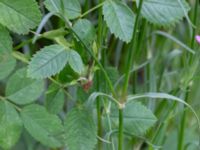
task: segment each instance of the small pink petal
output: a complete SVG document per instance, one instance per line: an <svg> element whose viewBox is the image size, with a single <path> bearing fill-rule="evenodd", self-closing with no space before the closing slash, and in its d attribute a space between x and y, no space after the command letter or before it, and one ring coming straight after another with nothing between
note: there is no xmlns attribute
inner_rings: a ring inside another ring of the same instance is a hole
<svg viewBox="0 0 200 150"><path fill-rule="evenodd" d="M200 44L200 35L196 35L195 37L196 41Z"/></svg>

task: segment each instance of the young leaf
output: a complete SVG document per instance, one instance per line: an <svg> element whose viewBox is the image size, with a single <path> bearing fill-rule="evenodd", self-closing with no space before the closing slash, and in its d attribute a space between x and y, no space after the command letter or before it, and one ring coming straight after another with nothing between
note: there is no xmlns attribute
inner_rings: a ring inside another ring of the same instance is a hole
<svg viewBox="0 0 200 150"><path fill-rule="evenodd" d="M21 104L25 104L30 103L38 99L39 97L42 93L44 89L44 83L42 80L38 80L32 79L26 77L26 69L24 68L19 70L9 79L9 80L7 84L6 90L6 94L7 98L14 102L14 103Z"/></svg>
<svg viewBox="0 0 200 150"><path fill-rule="evenodd" d="M144 0L141 12L144 17L150 22L161 26L168 26L173 24L177 22L182 19L185 15L184 10L185 10L187 14L190 8L188 4L185 0L181 1L185 9L181 8L183 7L179 4L178 0ZM139 1L137 1L137 4L139 4Z"/></svg>
<svg viewBox="0 0 200 150"><path fill-rule="evenodd" d="M48 113L44 107L34 104L32 105L26 106L21 112L22 119L25 127L28 132L38 141L39 141L43 144L50 147L61 147L62 145L62 141L63 127L61 123L61 121L56 115L50 114Z"/></svg>
<svg viewBox="0 0 200 150"><path fill-rule="evenodd" d="M80 150L78 149L85 150L93 150L95 146L97 141L96 136L96 128L91 115L88 111L83 108L74 108L68 113L64 123L65 130L66 136L66 141L67 147L71 150Z"/></svg>
<svg viewBox="0 0 200 150"><path fill-rule="evenodd" d="M80 56L76 51L72 50L68 50L67 52L68 56L68 62L71 68L76 72L80 74L82 73L84 68L82 60Z"/></svg>
<svg viewBox="0 0 200 150"><path fill-rule="evenodd" d="M5 26L12 31L20 34L24 34L26 33L31 29L35 28L39 23L41 18L41 14L35 0L0 0L0 12L1 16L0 19L0 23Z"/></svg>
<svg viewBox="0 0 200 150"><path fill-rule="evenodd" d="M22 128L22 122L18 114L15 109L12 105L5 101L0 101L0 147L2 147L4 149L11 149L16 143L18 141L21 134Z"/></svg>
<svg viewBox="0 0 200 150"><path fill-rule="evenodd" d="M81 11L81 7L79 1L80 0L55 0L57 1L53 0L46 0L45 2L45 6L46 6L48 10L54 13L59 13L63 15L63 16L68 18L69 19L74 19L78 17L79 15L80 17Z"/></svg>
<svg viewBox="0 0 200 150"><path fill-rule="evenodd" d="M103 6L103 12L104 18L112 34L113 32L115 36L128 43L131 40L133 32L135 17L131 9L125 4L119 1L113 1L109 0L105 2Z"/></svg>
<svg viewBox="0 0 200 150"><path fill-rule="evenodd" d="M28 68L28 76L32 78L44 78L49 77L58 73L63 69L66 64L68 59L68 55L67 54L66 49L64 46L58 45L55 44L55 45L48 46L44 48L40 51L35 54L33 58L32 58Z"/></svg>
<svg viewBox="0 0 200 150"><path fill-rule="evenodd" d="M57 85L54 84L50 85L50 86L46 94L46 99L45 104L48 111L55 114L59 113L61 111L64 104L65 97L63 89L59 89L61 88Z"/></svg>
<svg viewBox="0 0 200 150"><path fill-rule="evenodd" d="M157 120L157 119L152 112L143 105L141 103L137 102L132 102L127 104L124 110L124 131L131 134L136 135L141 135L145 133L148 129L154 125ZM115 106L110 116L111 120L112 121L114 126L118 127L118 110Z"/></svg>
<svg viewBox="0 0 200 150"><path fill-rule="evenodd" d="M93 25L89 20L85 19L81 19L77 21L73 27L73 29L76 33L86 45L92 44L93 40L94 42L95 36L95 29Z"/></svg>

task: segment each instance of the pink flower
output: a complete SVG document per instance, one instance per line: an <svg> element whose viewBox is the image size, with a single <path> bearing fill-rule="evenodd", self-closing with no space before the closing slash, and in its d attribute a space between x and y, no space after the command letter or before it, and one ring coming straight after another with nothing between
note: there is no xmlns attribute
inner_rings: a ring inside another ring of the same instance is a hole
<svg viewBox="0 0 200 150"><path fill-rule="evenodd" d="M200 35L196 35L195 37L196 41L200 44Z"/></svg>

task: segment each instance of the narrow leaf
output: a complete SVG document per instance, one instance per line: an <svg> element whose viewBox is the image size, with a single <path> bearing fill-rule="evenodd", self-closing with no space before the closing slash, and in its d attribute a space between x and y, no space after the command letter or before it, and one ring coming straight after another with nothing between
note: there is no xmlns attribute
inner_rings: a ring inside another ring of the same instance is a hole
<svg viewBox="0 0 200 150"><path fill-rule="evenodd" d="M189 108L193 113L196 118L198 124L199 130L200 133L200 121L198 116L194 109L191 107L193 106L191 106L183 100L175 96L165 93L143 93L145 94L140 94L132 95L128 96L127 100L127 104L128 103L134 100L144 98L149 98L160 99L167 100L176 101L183 104Z"/></svg>

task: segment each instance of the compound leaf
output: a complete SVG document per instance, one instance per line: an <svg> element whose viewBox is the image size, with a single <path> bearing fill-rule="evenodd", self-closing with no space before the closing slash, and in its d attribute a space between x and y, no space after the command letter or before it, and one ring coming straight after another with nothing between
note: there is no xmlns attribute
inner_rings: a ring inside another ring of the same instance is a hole
<svg viewBox="0 0 200 150"><path fill-rule="evenodd" d="M49 77L58 73L63 69L67 62L68 58L67 51L66 53L66 48L63 46L55 44L55 45L48 46L44 48L40 51L36 53L29 64L28 71L28 76L32 78L44 78Z"/></svg>

